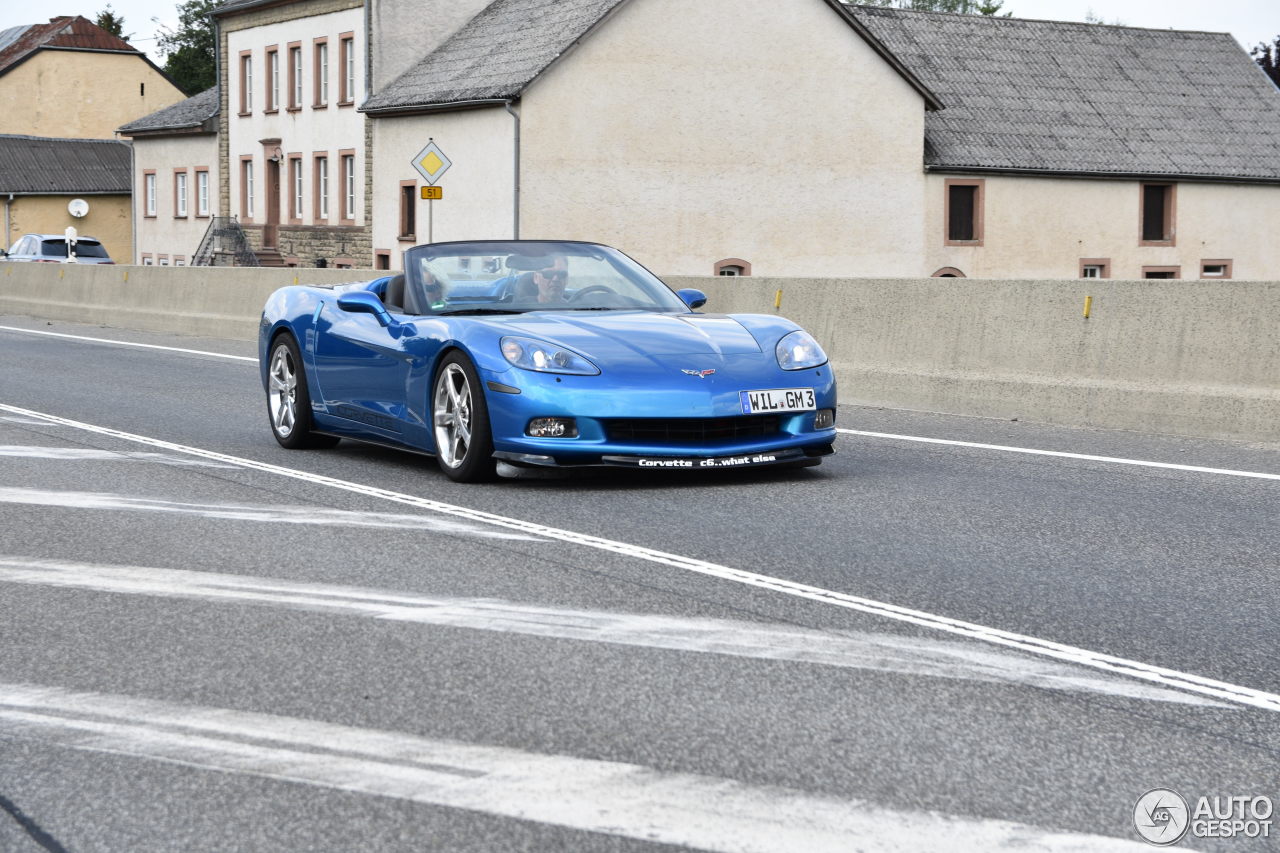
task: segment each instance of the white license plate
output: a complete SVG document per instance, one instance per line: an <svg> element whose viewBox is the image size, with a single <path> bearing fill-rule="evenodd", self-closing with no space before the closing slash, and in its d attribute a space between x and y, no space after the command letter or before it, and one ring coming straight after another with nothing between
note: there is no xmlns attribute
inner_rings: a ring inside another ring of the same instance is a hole
<svg viewBox="0 0 1280 853"><path fill-rule="evenodd" d="M816 409L815 391L811 388L793 388L744 391L740 392L742 411L747 414L782 412L810 411Z"/></svg>

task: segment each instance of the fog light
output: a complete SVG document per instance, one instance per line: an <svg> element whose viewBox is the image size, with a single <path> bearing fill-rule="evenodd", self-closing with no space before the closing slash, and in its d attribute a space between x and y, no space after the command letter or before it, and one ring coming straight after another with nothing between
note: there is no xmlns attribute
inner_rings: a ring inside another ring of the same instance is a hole
<svg viewBox="0 0 1280 853"><path fill-rule="evenodd" d="M816 412L814 426L815 429L827 429L833 427L835 420L835 411L832 409L821 409Z"/></svg>
<svg viewBox="0 0 1280 853"><path fill-rule="evenodd" d="M527 427L526 432L529 436L543 438L573 438L578 436L578 431L575 420L571 418L549 417L531 419Z"/></svg>

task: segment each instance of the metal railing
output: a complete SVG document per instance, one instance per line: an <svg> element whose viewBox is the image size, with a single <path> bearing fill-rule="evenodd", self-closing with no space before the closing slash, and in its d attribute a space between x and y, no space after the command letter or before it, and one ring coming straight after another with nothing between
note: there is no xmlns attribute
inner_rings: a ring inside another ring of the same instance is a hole
<svg viewBox="0 0 1280 853"><path fill-rule="evenodd" d="M191 266L243 266L256 267L261 265L258 257L252 248L245 232L235 217L213 217L200 245L191 261Z"/></svg>

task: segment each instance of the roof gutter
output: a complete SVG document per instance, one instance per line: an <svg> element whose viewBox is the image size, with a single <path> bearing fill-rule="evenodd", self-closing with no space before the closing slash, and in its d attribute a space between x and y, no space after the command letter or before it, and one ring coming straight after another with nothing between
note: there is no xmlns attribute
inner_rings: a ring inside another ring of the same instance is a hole
<svg viewBox="0 0 1280 853"><path fill-rule="evenodd" d="M1280 184L1280 176L1274 177L1227 176L1217 175L1192 175L1175 173L1121 172L1040 169L1007 167L992 167L951 165L945 166L926 164L924 168L927 173L950 174L981 174L1014 177L1040 177L1066 179L1105 179L1131 181L1172 182L1177 181L1188 182L1244 184Z"/></svg>
<svg viewBox="0 0 1280 853"><path fill-rule="evenodd" d="M442 112L455 110L508 105L513 102L509 99L497 98L492 98L434 104L427 104L392 107L371 107L364 105L357 108L361 112L377 117L388 116L398 116Z"/></svg>

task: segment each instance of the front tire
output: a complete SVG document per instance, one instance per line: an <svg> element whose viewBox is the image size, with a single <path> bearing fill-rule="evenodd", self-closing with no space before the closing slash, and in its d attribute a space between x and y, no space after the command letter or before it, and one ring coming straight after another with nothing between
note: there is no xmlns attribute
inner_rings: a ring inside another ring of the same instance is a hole
<svg viewBox="0 0 1280 853"><path fill-rule="evenodd" d="M289 334L281 334L273 342L268 362L267 391L268 412L273 435L281 446L290 449L334 447L338 442L336 437L314 434L311 405L304 367L295 341Z"/></svg>
<svg viewBox="0 0 1280 853"><path fill-rule="evenodd" d="M438 370L432 401L433 428L438 464L447 477L459 482L478 482L492 480L496 475L492 436L487 411L487 405L478 375L470 360L462 352L454 351L445 357Z"/></svg>

